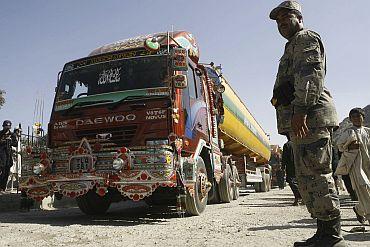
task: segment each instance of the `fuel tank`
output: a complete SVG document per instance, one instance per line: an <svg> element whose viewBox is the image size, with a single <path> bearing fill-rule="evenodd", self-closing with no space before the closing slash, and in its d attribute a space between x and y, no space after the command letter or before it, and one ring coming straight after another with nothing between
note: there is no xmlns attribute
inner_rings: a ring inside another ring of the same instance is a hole
<svg viewBox="0 0 370 247"><path fill-rule="evenodd" d="M224 121L219 126L220 135L223 140L225 145L224 149L231 154L239 156L245 155L251 159L256 163L262 164L267 163L270 158L271 153L269 140L266 134L262 128L242 101L231 87L227 80L223 76L220 81L225 88L223 95L222 93L224 110Z"/></svg>

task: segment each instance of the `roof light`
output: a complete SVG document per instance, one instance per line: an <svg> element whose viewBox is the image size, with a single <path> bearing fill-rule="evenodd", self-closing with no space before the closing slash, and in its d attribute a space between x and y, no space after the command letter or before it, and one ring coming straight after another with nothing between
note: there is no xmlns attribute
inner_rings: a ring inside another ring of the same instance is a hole
<svg viewBox="0 0 370 247"><path fill-rule="evenodd" d="M144 41L144 46L147 50L152 51L154 52L159 50L160 49L160 45L155 37L151 38L149 38Z"/></svg>

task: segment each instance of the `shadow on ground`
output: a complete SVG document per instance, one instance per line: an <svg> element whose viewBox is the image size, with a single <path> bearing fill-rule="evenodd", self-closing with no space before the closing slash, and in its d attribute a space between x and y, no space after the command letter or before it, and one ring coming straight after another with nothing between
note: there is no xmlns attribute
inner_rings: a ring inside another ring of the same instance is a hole
<svg viewBox="0 0 370 247"><path fill-rule="evenodd" d="M239 203L240 206L248 207L253 208L258 207L262 208L266 208L287 207L292 207L292 203L288 202L284 202L278 203L277 202L271 203L256 203L250 202L252 203Z"/></svg>
<svg viewBox="0 0 370 247"><path fill-rule="evenodd" d="M157 224L166 223L168 219L179 217L175 209L164 207L149 207L143 202L134 203L132 202L120 202L122 203L112 204L107 214L99 216L91 216L85 215L77 208L70 208L48 211L34 210L25 213L17 212L0 214L0 223L8 223L45 224L55 226L82 225L98 225L121 226L133 226L143 224Z"/></svg>
<svg viewBox="0 0 370 247"><path fill-rule="evenodd" d="M366 242L364 241L370 242L370 232L367 232L363 233L350 233L344 236L344 239L348 241L355 242Z"/></svg>
<svg viewBox="0 0 370 247"><path fill-rule="evenodd" d="M278 225L255 227L248 228L248 230L253 231L273 230L280 230L293 229L308 228L315 229L316 227L315 220L313 219L299 219L301 220L296 220L289 222L285 225Z"/></svg>

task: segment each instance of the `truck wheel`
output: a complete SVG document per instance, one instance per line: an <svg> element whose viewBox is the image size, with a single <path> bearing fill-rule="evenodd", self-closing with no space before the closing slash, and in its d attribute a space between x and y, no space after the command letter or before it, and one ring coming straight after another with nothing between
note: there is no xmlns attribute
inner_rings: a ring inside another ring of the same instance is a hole
<svg viewBox="0 0 370 247"><path fill-rule="evenodd" d="M229 164L226 164L226 168L225 169L219 185L220 199L224 202L229 202L233 199L234 191L233 180L233 176L232 171Z"/></svg>
<svg viewBox="0 0 370 247"><path fill-rule="evenodd" d="M200 156L197 161L196 170L196 181L194 184L194 190L191 194L187 188L186 193L186 201L185 199L186 207L186 212L188 215L192 215L196 216L201 214L205 209L207 204L208 196L208 191L207 187L209 182L208 183L208 178L207 174L206 167L202 158Z"/></svg>
<svg viewBox="0 0 370 247"><path fill-rule="evenodd" d="M106 213L106 212L110 206L111 202L111 201L108 195L103 196L103 197L98 195L94 190L87 191L89 192L85 194L76 198L77 204L81 211L86 214L89 215L97 215Z"/></svg>
<svg viewBox="0 0 370 247"><path fill-rule="evenodd" d="M232 170L234 181L233 198L233 200L237 200L238 199L240 194L239 193L239 188L240 184L238 171L236 167L237 166L232 166Z"/></svg>

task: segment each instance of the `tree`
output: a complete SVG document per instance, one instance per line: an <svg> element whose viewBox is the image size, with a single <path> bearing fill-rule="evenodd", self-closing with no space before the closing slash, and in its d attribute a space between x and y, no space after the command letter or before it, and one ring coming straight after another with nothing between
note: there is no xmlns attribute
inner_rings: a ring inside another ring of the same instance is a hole
<svg viewBox="0 0 370 247"><path fill-rule="evenodd" d="M5 91L0 89L0 110L1 108L5 103L5 97L4 96L6 92Z"/></svg>

